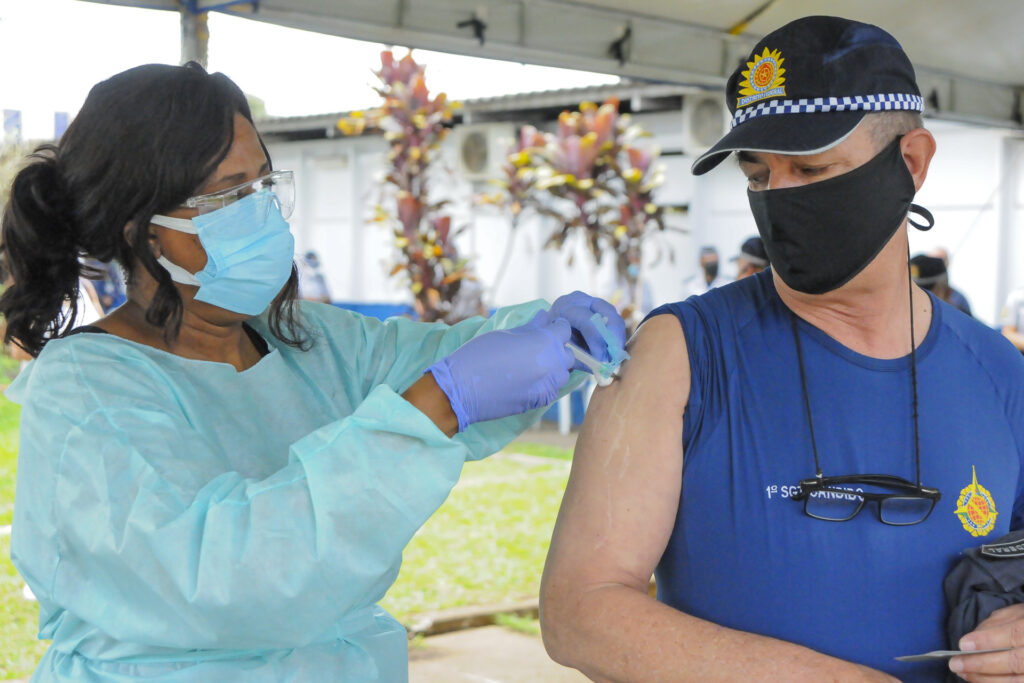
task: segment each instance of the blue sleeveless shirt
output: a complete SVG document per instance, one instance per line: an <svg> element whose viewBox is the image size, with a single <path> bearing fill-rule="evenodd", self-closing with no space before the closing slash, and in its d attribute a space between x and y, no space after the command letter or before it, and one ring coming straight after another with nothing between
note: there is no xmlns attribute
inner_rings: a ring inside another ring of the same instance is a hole
<svg viewBox="0 0 1024 683"><path fill-rule="evenodd" d="M921 483L941 490L941 497L929 518L919 525L899 527L880 523L876 504L870 503L852 520L838 523L811 519L792 497L799 480L814 476L814 460L789 312L780 299L768 271L651 312L676 315L685 334L693 379L684 417L682 491L675 527L656 572L659 600L686 613L729 627L798 643L824 653L886 671L904 681L941 681L946 664L903 664L893 657L946 648L943 579L964 548L979 545L1020 526L1024 505L1021 469L1024 458L1024 358L1001 336L932 296L933 316L926 338L917 349ZM798 321L819 458L824 475L891 474L915 481L910 356L883 361L854 352L811 325Z"/></svg>

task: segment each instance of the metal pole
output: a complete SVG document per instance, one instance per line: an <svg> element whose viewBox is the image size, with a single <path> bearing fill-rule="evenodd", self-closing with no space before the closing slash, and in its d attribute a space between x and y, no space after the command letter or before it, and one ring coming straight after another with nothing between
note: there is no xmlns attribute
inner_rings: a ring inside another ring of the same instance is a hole
<svg viewBox="0 0 1024 683"><path fill-rule="evenodd" d="M1018 195L1018 189L1024 170L1024 140L1014 137L1007 137L1003 142L1001 159L998 243L999 255L997 266L995 320L998 326L1000 322L1000 312L1011 290L1024 285L1024 278L1020 274L1019 259L1024 247L1024 233L1020 225L1020 219L1024 212L1024 205Z"/></svg>
<svg viewBox="0 0 1024 683"><path fill-rule="evenodd" d="M183 64L189 61L195 61L207 68L208 46L209 34L207 21L208 13L192 11L184 5L180 8L181 22L181 63Z"/></svg>
<svg viewBox="0 0 1024 683"><path fill-rule="evenodd" d="M572 423L572 414L571 393L564 396L557 401L558 429L559 434L566 435L570 434Z"/></svg>

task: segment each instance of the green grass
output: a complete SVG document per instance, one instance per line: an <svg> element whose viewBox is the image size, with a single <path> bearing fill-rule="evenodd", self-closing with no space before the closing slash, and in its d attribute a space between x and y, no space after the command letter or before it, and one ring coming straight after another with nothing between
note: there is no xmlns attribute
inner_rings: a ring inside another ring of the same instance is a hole
<svg viewBox="0 0 1024 683"><path fill-rule="evenodd" d="M538 637L541 636L539 620L535 618L520 616L508 613L500 613L495 616L495 623L511 630Z"/></svg>
<svg viewBox="0 0 1024 683"><path fill-rule="evenodd" d="M19 406L10 402L0 393L0 526L10 525L12 521L15 485L18 443L18 431L20 412ZM7 558L8 553L2 555Z"/></svg>
<svg viewBox="0 0 1024 683"><path fill-rule="evenodd" d="M459 606L504 604L536 597L552 529L569 471L570 451L536 444L514 443L506 451L545 457L541 460L494 458L466 464L462 477L446 502L407 546L401 574L382 604L400 620L409 624L416 614ZM0 680L28 677L48 645L36 638L38 611L36 603L22 599L22 583L9 559L9 536L0 535ZM0 526L11 524L14 500L19 408L0 395ZM536 621L504 614L498 622L525 633L535 633ZM6 368L0 360L0 382Z"/></svg>
<svg viewBox="0 0 1024 683"><path fill-rule="evenodd" d="M534 463L497 459L467 463L460 481L446 502L416 535L406 549L401 574L381 604L407 625L416 613L463 606L504 604L536 597L552 530L568 475L569 463L559 457ZM514 444L508 451L521 452L520 444Z"/></svg>
<svg viewBox="0 0 1024 683"><path fill-rule="evenodd" d="M46 648L47 643L36 638L38 623L38 607L36 603L24 599L21 594L23 583L9 559L9 536L0 537L0 680L29 677Z"/></svg>
<svg viewBox="0 0 1024 683"><path fill-rule="evenodd" d="M512 452L563 460L571 460L572 456L572 451L570 450L543 444L524 442L517 442L504 449L508 452Z"/></svg>
<svg viewBox="0 0 1024 683"><path fill-rule="evenodd" d="M0 384L6 386L16 377L20 370L21 362L12 358L4 353L0 353Z"/></svg>
<svg viewBox="0 0 1024 683"><path fill-rule="evenodd" d="M36 638L38 623L38 607L36 603L24 599L21 594L23 583L10 561L10 536L3 533L0 537L0 679L28 677L46 648L46 644ZM18 440L18 420L20 413L19 407L0 395L0 526L9 525L12 517ZM0 363L0 373L4 372L4 367Z"/></svg>

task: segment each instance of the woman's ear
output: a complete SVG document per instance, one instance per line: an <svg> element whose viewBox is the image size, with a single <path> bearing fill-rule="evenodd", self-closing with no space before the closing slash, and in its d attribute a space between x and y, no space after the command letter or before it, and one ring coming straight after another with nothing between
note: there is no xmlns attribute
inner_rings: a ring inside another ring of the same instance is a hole
<svg viewBox="0 0 1024 683"><path fill-rule="evenodd" d="M900 144L904 160L914 180L915 190L919 191L923 185L929 168L930 162L936 151L936 141L930 132L923 128L917 128L903 135Z"/></svg>
<svg viewBox="0 0 1024 683"><path fill-rule="evenodd" d="M154 258L158 258L162 255L158 235L154 225L150 223L146 228L148 233L147 240ZM130 244L134 244L136 233L137 225L134 221L130 221L125 225L123 233L126 241Z"/></svg>

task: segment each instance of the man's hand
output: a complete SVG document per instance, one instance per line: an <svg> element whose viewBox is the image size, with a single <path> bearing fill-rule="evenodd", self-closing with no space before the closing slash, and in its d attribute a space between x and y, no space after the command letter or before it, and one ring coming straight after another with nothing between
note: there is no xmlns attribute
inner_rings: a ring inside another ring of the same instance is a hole
<svg viewBox="0 0 1024 683"><path fill-rule="evenodd" d="M950 669L971 683L1001 683L1024 682L1024 603L997 609L972 632L965 635L959 642L959 650L986 650L1002 648L1013 648L1004 652L954 657L949 662Z"/></svg>

